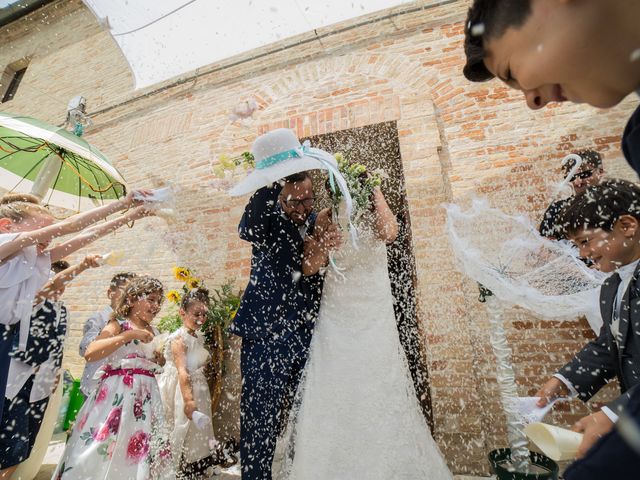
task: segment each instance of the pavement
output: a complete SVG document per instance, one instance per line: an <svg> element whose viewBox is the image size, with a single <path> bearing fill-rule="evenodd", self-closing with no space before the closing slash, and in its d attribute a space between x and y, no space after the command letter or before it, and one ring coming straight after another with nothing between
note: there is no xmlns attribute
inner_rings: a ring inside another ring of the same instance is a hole
<svg viewBox="0 0 640 480"><path fill-rule="evenodd" d="M65 441L66 434L56 434L52 439L50 443L41 468L34 480L50 480L53 473L64 451ZM228 469L224 469L216 475L212 476L210 480L240 480L241 476L239 466L236 465ZM456 475L453 480L488 480L490 477L461 476ZM14 480L22 480L20 479L11 479Z"/></svg>

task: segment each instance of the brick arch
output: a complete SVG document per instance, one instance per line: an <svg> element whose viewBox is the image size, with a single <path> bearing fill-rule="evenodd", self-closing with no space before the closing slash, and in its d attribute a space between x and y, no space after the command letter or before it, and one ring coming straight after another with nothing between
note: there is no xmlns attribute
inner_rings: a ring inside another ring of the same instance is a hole
<svg viewBox="0 0 640 480"><path fill-rule="evenodd" d="M282 100L303 92L317 90L318 85L334 84L338 87L323 93L329 104L335 104L335 99L347 97L350 92L349 84L356 79L360 82L364 79L371 82L372 86L387 84L386 90L376 97L354 99L338 106L347 110L339 118L344 121L346 115L347 122L341 121L336 129L333 125L330 131L364 125L354 118L357 111L380 108L387 109L391 107L387 98L392 98L395 103L395 112L384 112L382 121L406 119L406 115L399 115L404 106L414 106L418 103L432 104L430 86L425 94L425 86L434 85L434 79L419 62L404 56L372 53L364 57L356 54L332 57L321 60L324 66L321 71L317 64L318 60L287 67L276 82L268 86L257 85L251 95L257 99L261 109L254 122L258 127L228 123L221 132L217 143L225 143L228 149L230 139L238 147L246 147L247 130L253 130L253 134L257 136L269 128L286 127L294 129L299 136L304 136L303 125L296 122L296 118L286 123L290 116L297 117L309 112L298 112L292 115L282 105ZM407 113L412 117L433 111L433 106L428 106L425 111L412 107ZM407 86L411 87L413 95L400 97L393 91L406 90ZM270 121L261 121L265 116L271 117ZM293 104L300 103L297 99L289 103ZM250 87L250 82L245 82L245 87ZM310 95L317 104L318 99ZM314 109L321 112L326 109ZM342 125L348 122L348 127ZM331 112L324 112L325 116ZM255 81L259 82L259 76Z"/></svg>

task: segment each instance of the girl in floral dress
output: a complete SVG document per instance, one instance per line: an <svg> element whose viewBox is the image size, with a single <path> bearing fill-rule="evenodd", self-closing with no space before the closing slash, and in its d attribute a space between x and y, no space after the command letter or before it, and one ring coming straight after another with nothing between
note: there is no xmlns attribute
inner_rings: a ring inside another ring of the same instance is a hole
<svg viewBox="0 0 640 480"><path fill-rule="evenodd" d="M204 370L209 358L209 353L204 346L204 337L197 332L207 318L209 305L209 292L203 288L196 288L185 294L181 300L179 313L183 322L182 326L169 337L164 349L166 360L164 371L158 378L159 387L163 400L167 421L171 429L171 447L176 468L184 478L192 478L198 476L191 473L201 470L203 461L211 455L216 442L211 421L212 412L211 405L211 396ZM206 416L199 425L195 424L197 412Z"/></svg>
<svg viewBox="0 0 640 480"><path fill-rule="evenodd" d="M159 311L163 298L163 287L160 281L149 277L139 277L129 283L112 318L99 335L87 348L85 355L87 361L103 360L104 364L97 372L98 383L78 414L77 421L61 461L54 475L53 479L76 480L96 479L149 480L171 479L175 478L161 398L155 376L162 371L158 364L159 357L154 350L153 340L157 332L150 324Z"/></svg>

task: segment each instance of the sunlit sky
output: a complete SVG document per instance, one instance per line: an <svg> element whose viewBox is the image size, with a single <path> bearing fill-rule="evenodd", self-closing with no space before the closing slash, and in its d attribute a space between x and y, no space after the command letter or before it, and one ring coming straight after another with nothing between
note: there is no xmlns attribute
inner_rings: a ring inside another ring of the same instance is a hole
<svg viewBox="0 0 640 480"><path fill-rule="evenodd" d="M141 88L175 77L192 70L277 41L349 19L399 5L413 2L411 0L248 0L178 0L83 0L99 20L107 19L109 29L122 50L134 73L136 88Z"/></svg>

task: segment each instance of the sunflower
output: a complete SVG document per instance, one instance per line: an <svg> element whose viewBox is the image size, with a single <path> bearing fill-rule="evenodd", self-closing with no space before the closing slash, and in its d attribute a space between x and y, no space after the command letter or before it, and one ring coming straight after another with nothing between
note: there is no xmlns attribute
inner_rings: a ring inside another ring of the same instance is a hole
<svg viewBox="0 0 640 480"><path fill-rule="evenodd" d="M185 283L189 289L193 289L199 287L201 284L201 280L195 277L189 277L186 281Z"/></svg>
<svg viewBox="0 0 640 480"><path fill-rule="evenodd" d="M173 271L175 279L181 281L185 282L191 277L191 273L190 270L184 267L179 267L177 266L173 268Z"/></svg>
<svg viewBox="0 0 640 480"><path fill-rule="evenodd" d="M171 303L178 304L181 300L181 296L178 290L171 290L167 292L166 297Z"/></svg>

